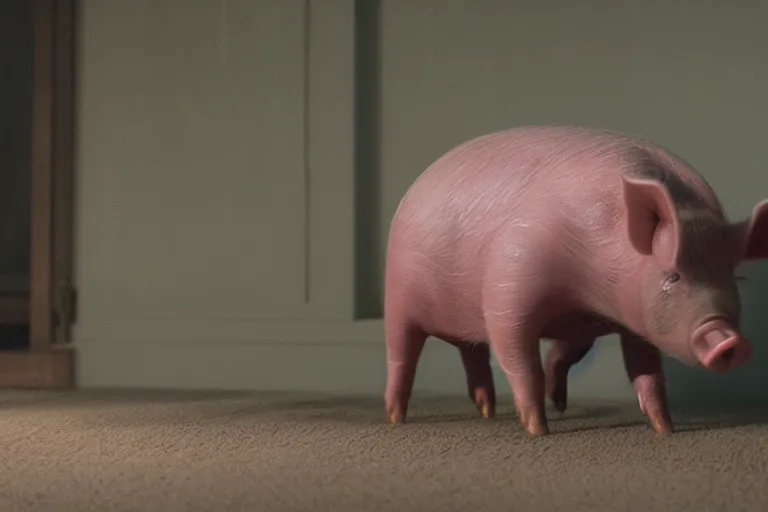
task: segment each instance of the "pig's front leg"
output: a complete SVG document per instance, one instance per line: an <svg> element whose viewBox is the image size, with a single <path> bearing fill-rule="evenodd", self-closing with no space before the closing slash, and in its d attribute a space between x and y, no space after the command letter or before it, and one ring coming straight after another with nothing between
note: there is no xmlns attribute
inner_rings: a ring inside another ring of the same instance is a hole
<svg viewBox="0 0 768 512"><path fill-rule="evenodd" d="M629 378L637 394L640 409L649 419L655 431L660 434L669 434L673 432L673 428L668 406L665 381L660 353L658 349L638 336L630 334L624 334L621 338L621 343L625 367Z"/></svg>
<svg viewBox="0 0 768 512"><path fill-rule="evenodd" d="M593 346L595 337L575 337L571 339L554 340L545 360L546 388L546 395L553 403L556 409L562 414L567 408L568 390L568 376L569 370L583 359Z"/></svg>
<svg viewBox="0 0 768 512"><path fill-rule="evenodd" d="M550 434L545 414L545 377L540 355L539 332L534 332L525 325L518 325L512 326L496 326L490 329L491 346L495 353L500 366L506 375L514 397L514 402L522 425L531 436L538 436Z"/></svg>
<svg viewBox="0 0 768 512"><path fill-rule="evenodd" d="M482 418L493 418L495 414L496 396L492 369L490 363L490 346L486 343L476 343L460 341L447 341L458 348L465 371L467 388L469 397L476 406Z"/></svg>

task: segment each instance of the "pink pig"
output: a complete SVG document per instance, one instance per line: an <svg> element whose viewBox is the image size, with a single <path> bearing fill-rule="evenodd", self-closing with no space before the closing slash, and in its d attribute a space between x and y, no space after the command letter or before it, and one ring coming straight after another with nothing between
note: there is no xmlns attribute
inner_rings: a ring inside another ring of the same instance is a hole
<svg viewBox="0 0 768 512"><path fill-rule="evenodd" d="M491 348L507 377L521 423L530 435L548 434L544 399L547 394L561 411L565 408L565 384L568 368L587 352L597 336L619 333L626 367L642 409L658 433L672 432L659 349L689 365L698 364L713 372L726 372L748 361L752 345L739 334L740 299L733 272L740 261L768 257L768 200L757 204L749 221L729 223L718 200L704 179L682 160L653 142L587 127L523 127L479 137L454 148L431 165L406 192L392 221L387 250L385 300L387 363L386 409L390 423L404 422L420 355L428 335L456 345L462 358L470 396L484 417L494 416L495 394L490 364ZM557 341L543 369L539 345L541 337Z"/></svg>

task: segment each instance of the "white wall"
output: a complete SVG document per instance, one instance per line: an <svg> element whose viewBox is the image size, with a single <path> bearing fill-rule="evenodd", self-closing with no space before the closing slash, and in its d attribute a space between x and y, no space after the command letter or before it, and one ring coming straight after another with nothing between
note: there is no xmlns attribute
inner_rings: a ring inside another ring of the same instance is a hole
<svg viewBox="0 0 768 512"><path fill-rule="evenodd" d="M733 216L747 215L756 201L768 194L768 153L764 152L768 37L762 30L768 9L757 3L678 2L676 6L636 0L540 3L455 0L387 0L359 12L365 31L357 36L363 72L360 101L355 104L354 1L312 2L308 12L302 0L135 1L83 0L80 38L77 278L81 299L77 330L81 384L383 392L384 359L380 321L354 319L360 302L379 303L385 232L397 202L417 174L450 146L484 132L527 123L588 123L655 138L686 158L708 178ZM614 343L607 341L592 360L575 371L573 394L588 396L631 396ZM424 355L417 384L420 389L464 392L456 351L435 341ZM750 371L716 380L670 366L680 397L696 389L752 388ZM746 299L753 310L762 280ZM756 336L768 332L758 322L747 326ZM355 143L364 149L355 167ZM356 105L362 130L355 131Z"/></svg>

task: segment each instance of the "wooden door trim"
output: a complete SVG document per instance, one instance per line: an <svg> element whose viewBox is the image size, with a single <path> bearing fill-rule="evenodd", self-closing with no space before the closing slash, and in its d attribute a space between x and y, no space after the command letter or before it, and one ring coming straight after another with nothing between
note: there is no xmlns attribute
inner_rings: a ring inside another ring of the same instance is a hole
<svg viewBox="0 0 768 512"><path fill-rule="evenodd" d="M77 0L32 0L34 4L34 44L31 163L31 241L29 299L25 309L26 297L15 298L6 321L12 324L22 324L28 315L30 350L0 351L0 388L53 389L67 389L75 386L75 353L68 345L71 318L62 312L70 309L60 304L71 289L73 258L74 116L75 12Z"/></svg>
<svg viewBox="0 0 768 512"><path fill-rule="evenodd" d="M54 117L53 129L54 143L52 148L54 181L53 202L53 246L55 250L53 254L53 298L52 306L57 318L52 333L52 343L63 344L71 342L71 326L74 320L75 296L73 279L74 261L74 199L75 131L76 127L75 100L76 0L48 0L56 5L54 28L55 53L53 57L54 71L53 103Z"/></svg>
<svg viewBox="0 0 768 512"><path fill-rule="evenodd" d="M52 159L53 135L52 130L54 78L54 15L55 9L53 0L34 0L34 42L32 130L31 208L30 315L30 348L34 351L48 350L52 341L51 305L52 301L52 234L53 170Z"/></svg>
<svg viewBox="0 0 768 512"><path fill-rule="evenodd" d="M55 344L69 341L69 318L54 318L61 295L60 288L71 286L72 262L73 157L74 151L74 104L75 0L34 0L35 11L34 32L33 118L32 143L30 302L30 350L35 351L47 351Z"/></svg>

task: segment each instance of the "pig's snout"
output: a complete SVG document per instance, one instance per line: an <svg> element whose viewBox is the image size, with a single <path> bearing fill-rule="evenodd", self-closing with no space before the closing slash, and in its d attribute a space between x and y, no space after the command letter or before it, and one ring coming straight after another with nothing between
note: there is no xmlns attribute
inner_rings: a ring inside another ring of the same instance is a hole
<svg viewBox="0 0 768 512"><path fill-rule="evenodd" d="M692 339L693 352L702 366L708 370L717 373L723 373L731 370L747 362L752 354L752 345L747 339L742 337L732 326L732 324L723 319L717 318L706 321L694 332Z"/></svg>

